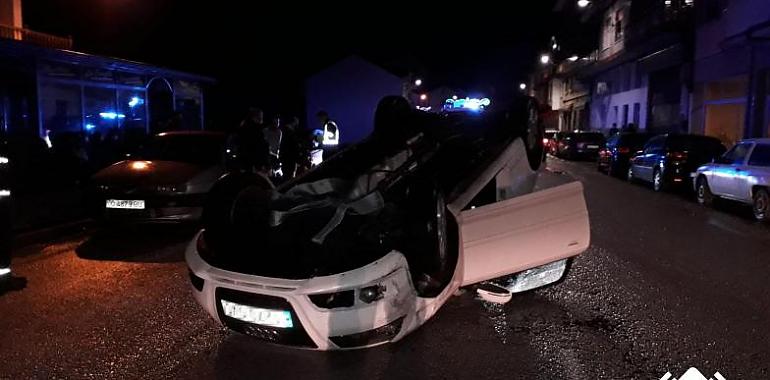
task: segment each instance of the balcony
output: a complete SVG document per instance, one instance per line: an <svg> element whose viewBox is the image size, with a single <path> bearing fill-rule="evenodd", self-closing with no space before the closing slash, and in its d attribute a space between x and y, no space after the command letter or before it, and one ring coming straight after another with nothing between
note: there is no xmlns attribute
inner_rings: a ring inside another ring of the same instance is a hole
<svg viewBox="0 0 770 380"><path fill-rule="evenodd" d="M70 50L72 48L73 42L71 37L62 37L34 31L27 29L4 25L0 25L0 38L22 41L36 45L49 48Z"/></svg>

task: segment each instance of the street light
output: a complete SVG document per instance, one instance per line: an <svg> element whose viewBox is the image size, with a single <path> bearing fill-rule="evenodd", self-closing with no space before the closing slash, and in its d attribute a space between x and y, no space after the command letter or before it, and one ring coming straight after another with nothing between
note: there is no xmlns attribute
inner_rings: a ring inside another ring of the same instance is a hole
<svg viewBox="0 0 770 380"><path fill-rule="evenodd" d="M457 95L453 95L452 98L453 100L457 100L458 98L458 96Z"/></svg>
<svg viewBox="0 0 770 380"><path fill-rule="evenodd" d="M422 80L418 78L418 79L415 80L414 83L415 86L421 86L422 84Z"/></svg>
<svg viewBox="0 0 770 380"><path fill-rule="evenodd" d="M420 100L424 101L427 100L428 97L427 94L421 94L420 96Z"/></svg>
<svg viewBox="0 0 770 380"><path fill-rule="evenodd" d="M550 55L546 54L542 54L540 58L540 62L543 64L547 64L549 63L551 58Z"/></svg>
<svg viewBox="0 0 770 380"><path fill-rule="evenodd" d="M591 4L589 0L578 0L577 3L577 4L580 8L584 8Z"/></svg>
<svg viewBox="0 0 770 380"><path fill-rule="evenodd" d="M527 86L525 83L520 83L519 86L520 90L526 90Z"/></svg>

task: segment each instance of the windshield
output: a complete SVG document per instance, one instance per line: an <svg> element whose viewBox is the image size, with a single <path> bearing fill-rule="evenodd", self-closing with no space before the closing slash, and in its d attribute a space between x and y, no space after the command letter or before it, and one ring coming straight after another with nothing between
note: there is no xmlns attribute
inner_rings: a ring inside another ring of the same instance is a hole
<svg viewBox="0 0 770 380"><path fill-rule="evenodd" d="M713 153L714 152L723 152L724 148L720 142L720 141L714 138L703 136L669 136L668 143L669 150L676 151L700 151Z"/></svg>
<svg viewBox="0 0 770 380"><path fill-rule="evenodd" d="M224 135L210 134L197 134L181 135L172 134L170 135L159 135L154 137L140 152L139 157L146 160L172 161L189 163L201 165L216 165L222 161L225 140Z"/></svg>

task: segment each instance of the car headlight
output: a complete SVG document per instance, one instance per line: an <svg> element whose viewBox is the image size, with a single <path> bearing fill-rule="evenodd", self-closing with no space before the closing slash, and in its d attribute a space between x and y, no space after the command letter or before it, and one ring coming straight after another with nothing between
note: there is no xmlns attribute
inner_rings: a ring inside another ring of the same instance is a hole
<svg viewBox="0 0 770 380"><path fill-rule="evenodd" d="M328 309L347 307L351 307L355 304L354 290L346 290L344 291L329 293L308 295L308 297L312 303L321 308Z"/></svg>
<svg viewBox="0 0 770 380"><path fill-rule="evenodd" d="M363 302L367 303L371 303L383 298L386 290L386 286L378 284L362 288L359 291L359 299Z"/></svg>
<svg viewBox="0 0 770 380"><path fill-rule="evenodd" d="M8 157L2 156L0 156L0 165L4 165L9 164L10 161Z"/></svg>

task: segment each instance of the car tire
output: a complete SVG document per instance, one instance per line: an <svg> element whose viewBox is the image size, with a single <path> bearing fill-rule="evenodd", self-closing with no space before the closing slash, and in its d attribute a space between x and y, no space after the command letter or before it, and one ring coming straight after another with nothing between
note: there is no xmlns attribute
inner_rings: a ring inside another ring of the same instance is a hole
<svg viewBox="0 0 770 380"><path fill-rule="evenodd" d="M762 222L767 222L770 218L770 194L766 188L759 188L755 193L753 199L753 213L756 220Z"/></svg>
<svg viewBox="0 0 770 380"><path fill-rule="evenodd" d="M653 174L653 190L656 192L661 192L665 190L666 188L665 181L662 174L660 170L660 169L655 168Z"/></svg>
<svg viewBox="0 0 770 380"><path fill-rule="evenodd" d="M711 191L707 180L704 176L700 176L697 180L696 195L696 199L698 203L705 206L709 206L713 205L714 197L713 193Z"/></svg>

